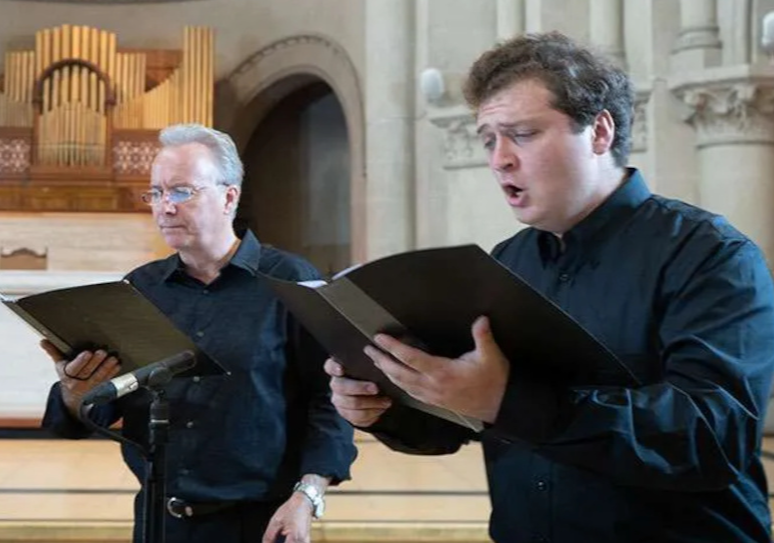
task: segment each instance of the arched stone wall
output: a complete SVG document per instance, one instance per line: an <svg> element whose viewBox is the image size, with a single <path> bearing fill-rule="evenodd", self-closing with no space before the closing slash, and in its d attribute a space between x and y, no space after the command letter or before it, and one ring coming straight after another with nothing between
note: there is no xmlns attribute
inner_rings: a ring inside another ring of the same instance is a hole
<svg viewBox="0 0 774 543"><path fill-rule="evenodd" d="M332 88L344 111L346 119L351 155L351 202L352 262L362 261L365 251L365 238L366 210L364 185L365 179L365 142L363 97L359 76L346 51L334 41L326 37L317 35L299 35L276 41L259 50L249 57L223 81L218 84L218 93L237 106L230 108L230 114L218 119L219 126L232 134L241 151L247 143L254 129L277 102L287 95L317 79L322 80Z"/></svg>

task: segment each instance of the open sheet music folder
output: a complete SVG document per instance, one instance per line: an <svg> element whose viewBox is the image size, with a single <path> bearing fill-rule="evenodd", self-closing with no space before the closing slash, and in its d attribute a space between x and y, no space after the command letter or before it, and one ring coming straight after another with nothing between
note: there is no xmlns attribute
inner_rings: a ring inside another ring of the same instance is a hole
<svg viewBox="0 0 774 543"><path fill-rule="evenodd" d="M194 353L197 363L190 369L177 375L181 377L189 376L227 373L220 364L195 345L193 341L178 329L166 316L127 281L116 281L48 291L15 299L2 296L2 303L70 358L85 350L104 349L118 357L121 363L121 374L126 373L184 351L188 350Z"/></svg>
<svg viewBox="0 0 774 543"><path fill-rule="evenodd" d="M331 355L339 361L350 377L376 382L384 393L405 404L468 427L481 428L481 423L417 401L391 383L362 351L376 333L385 332L436 355L454 358L474 348L471 332L471 324L481 314L489 317L496 342L520 374L535 379L574 386L593 385L634 385L638 380L615 355L565 312L475 245L406 252L373 261L340 274L330 282L295 283L266 276L273 288L289 309Z"/></svg>

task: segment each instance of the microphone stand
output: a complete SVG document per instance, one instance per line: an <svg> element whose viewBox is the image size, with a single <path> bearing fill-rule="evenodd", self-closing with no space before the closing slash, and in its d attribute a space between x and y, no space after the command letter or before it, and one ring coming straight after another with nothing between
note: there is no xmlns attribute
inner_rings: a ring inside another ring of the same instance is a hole
<svg viewBox="0 0 774 543"><path fill-rule="evenodd" d="M165 367L159 367L151 373L145 386L151 392L152 400L150 405L149 428L149 446L147 451L143 506L144 510L143 543L164 543L165 539L166 493L166 456L170 421L169 410L169 403L163 388L173 377L172 371Z"/></svg>
<svg viewBox="0 0 774 543"><path fill-rule="evenodd" d="M127 390L119 394L114 382L108 391L94 389L95 394L89 400L85 397L79 408L79 417L86 426L99 433L121 443L138 447L146 461L146 465L143 489L143 543L165 543L166 491L166 459L170 422L169 405L164 388L176 374L191 368L197 363L191 351L185 351L145 369L141 377L134 375ZM137 390L138 380L144 388L148 389L152 398L149 410L148 433L148 444L147 448L126 438L122 435L101 427L89 418L88 414L92 405L109 402L124 394Z"/></svg>
<svg viewBox="0 0 774 543"><path fill-rule="evenodd" d="M147 383L143 386L149 390L152 396L149 417L149 442L147 448L126 438L120 434L100 426L90 419L89 414L92 403L82 403L79 408L79 418L88 427L97 433L120 443L136 447L140 451L146 462L146 468L143 489L144 493L143 506L143 543L164 543L165 539L166 491L166 446L168 442L168 431L170 423L169 404L163 387L170 382L174 374L166 366L160 366L151 372Z"/></svg>

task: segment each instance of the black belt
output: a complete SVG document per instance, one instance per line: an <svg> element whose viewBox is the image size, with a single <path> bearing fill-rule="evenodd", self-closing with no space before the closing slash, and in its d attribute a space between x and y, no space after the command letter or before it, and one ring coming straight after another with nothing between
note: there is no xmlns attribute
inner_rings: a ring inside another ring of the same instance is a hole
<svg viewBox="0 0 774 543"><path fill-rule="evenodd" d="M176 518L186 518L215 513L233 506L239 502L234 501L230 501L207 503L190 503L176 497L172 497L167 500L166 508L169 514Z"/></svg>

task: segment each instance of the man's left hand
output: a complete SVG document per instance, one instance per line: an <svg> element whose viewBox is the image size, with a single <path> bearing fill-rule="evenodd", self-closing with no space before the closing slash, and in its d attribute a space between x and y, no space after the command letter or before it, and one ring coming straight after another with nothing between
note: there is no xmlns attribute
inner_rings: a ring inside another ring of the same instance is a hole
<svg viewBox="0 0 774 543"><path fill-rule="evenodd" d="M500 408L508 380L510 365L493 338L489 322L486 317L480 317L471 325L475 348L456 359L433 356L419 349L407 345L388 335L380 334L374 338L375 343L394 358L370 346L365 349L366 353L390 380L413 397L425 403L452 410L458 413L490 423L494 423Z"/></svg>
<svg viewBox="0 0 774 543"><path fill-rule="evenodd" d="M313 507L309 499L299 492L294 492L291 496L273 515L263 536L262 543L276 543L278 536L285 536L285 543L310 543L310 536Z"/></svg>

